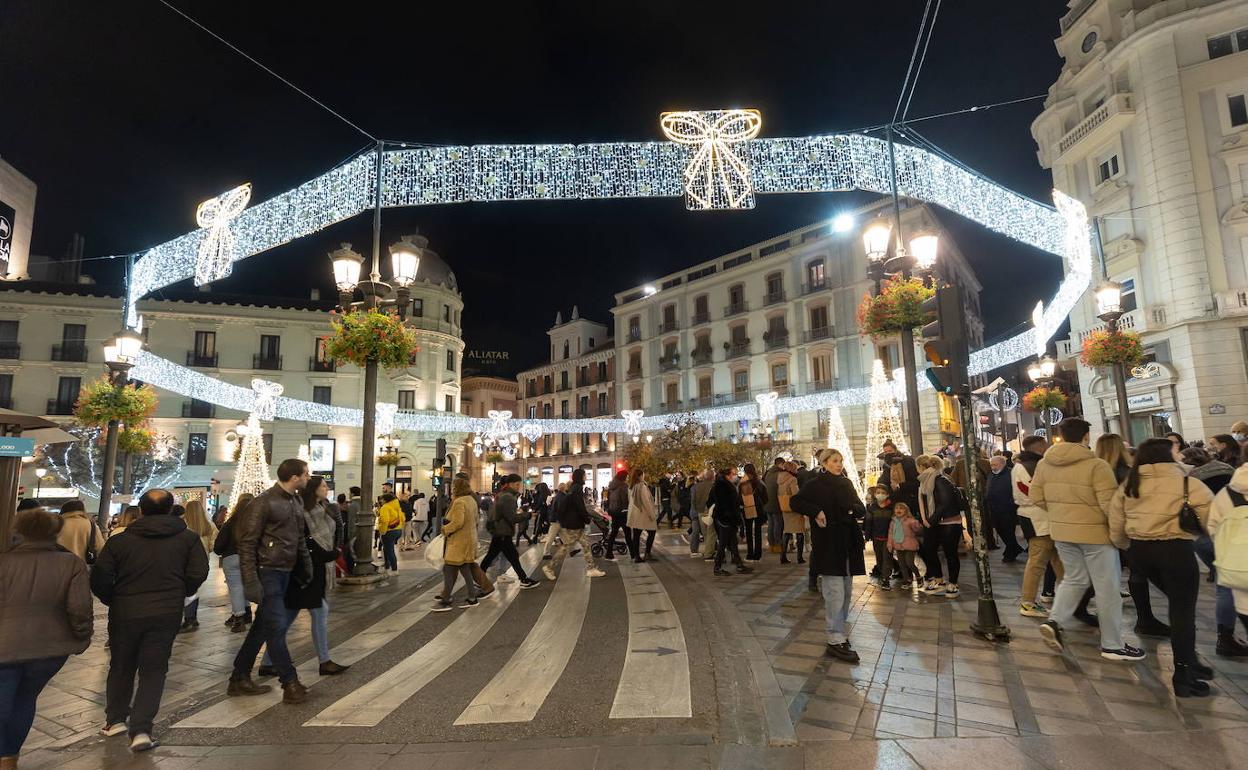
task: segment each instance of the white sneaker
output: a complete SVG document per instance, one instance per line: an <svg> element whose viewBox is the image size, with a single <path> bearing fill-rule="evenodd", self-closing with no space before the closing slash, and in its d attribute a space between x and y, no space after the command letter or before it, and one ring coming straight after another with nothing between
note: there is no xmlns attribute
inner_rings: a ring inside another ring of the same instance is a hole
<svg viewBox="0 0 1248 770"><path fill-rule="evenodd" d="M495 582L499 584L507 584L515 581L510 575L505 574L498 577Z"/></svg>
<svg viewBox="0 0 1248 770"><path fill-rule="evenodd" d="M143 752L154 748L160 744L148 734L144 733L137 733L131 740L129 749L133 752Z"/></svg>
<svg viewBox="0 0 1248 770"><path fill-rule="evenodd" d="M106 724L99 729L99 734L107 737L111 737L123 734L127 732L128 728L126 722L118 723Z"/></svg>
<svg viewBox="0 0 1248 770"><path fill-rule="evenodd" d="M595 568L590 568L586 573L588 577L593 578L602 577L606 575L605 571Z"/></svg>
<svg viewBox="0 0 1248 770"><path fill-rule="evenodd" d="M556 576L553 570L548 564L543 567L543 573L548 580L553 582L556 581Z"/></svg>
<svg viewBox="0 0 1248 770"><path fill-rule="evenodd" d="M945 595L948 596L955 597L960 594L960 587L956 584L947 584Z"/></svg>

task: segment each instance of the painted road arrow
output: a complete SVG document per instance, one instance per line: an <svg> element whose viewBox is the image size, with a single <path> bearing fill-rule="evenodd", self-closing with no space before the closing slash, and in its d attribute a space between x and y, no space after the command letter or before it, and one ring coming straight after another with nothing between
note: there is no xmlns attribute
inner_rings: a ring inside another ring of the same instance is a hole
<svg viewBox="0 0 1248 770"><path fill-rule="evenodd" d="M648 653L657 655L661 657L678 653L680 651L661 646L651 649L632 649L631 652L638 653Z"/></svg>

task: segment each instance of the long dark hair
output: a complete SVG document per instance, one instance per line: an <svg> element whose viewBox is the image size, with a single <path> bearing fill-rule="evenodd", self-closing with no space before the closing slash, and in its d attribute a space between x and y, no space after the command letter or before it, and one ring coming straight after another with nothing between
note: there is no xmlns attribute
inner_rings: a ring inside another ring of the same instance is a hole
<svg viewBox="0 0 1248 770"><path fill-rule="evenodd" d="M323 477L318 475L314 475L309 478L307 483L301 492L301 497L303 505L306 511L310 511L316 506L319 501L317 497L316 492L324 481Z"/></svg>
<svg viewBox="0 0 1248 770"><path fill-rule="evenodd" d="M1167 438L1150 438L1142 442L1136 450L1135 459L1124 483L1124 494L1129 497L1139 498L1140 472L1141 467L1145 465L1168 463L1174 463L1173 452L1173 443Z"/></svg>
<svg viewBox="0 0 1248 770"><path fill-rule="evenodd" d="M743 467L743 472L745 476L750 482L752 487L760 484L756 468L752 463L746 463Z"/></svg>
<svg viewBox="0 0 1248 770"><path fill-rule="evenodd" d="M1218 434L1211 437L1222 444L1222 448L1216 452L1216 459L1233 467L1238 467L1242 461L1242 456L1240 446L1233 436L1228 434Z"/></svg>

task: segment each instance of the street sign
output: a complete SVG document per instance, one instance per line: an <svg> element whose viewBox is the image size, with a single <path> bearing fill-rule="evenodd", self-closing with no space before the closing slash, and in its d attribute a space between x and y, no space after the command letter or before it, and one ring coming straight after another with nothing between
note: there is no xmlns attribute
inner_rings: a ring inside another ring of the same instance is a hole
<svg viewBox="0 0 1248 770"><path fill-rule="evenodd" d="M26 438L4 437L0 439L0 457L25 457L34 455L34 439Z"/></svg>

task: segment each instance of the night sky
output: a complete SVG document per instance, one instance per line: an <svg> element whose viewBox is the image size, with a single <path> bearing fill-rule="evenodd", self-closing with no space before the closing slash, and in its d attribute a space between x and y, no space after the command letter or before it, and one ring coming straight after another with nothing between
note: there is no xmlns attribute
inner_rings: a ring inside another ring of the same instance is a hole
<svg viewBox="0 0 1248 770"><path fill-rule="evenodd" d="M384 3L361 1L331 6L235 0L175 4L374 135L385 139L444 144L661 140L657 117L662 110L755 107L763 112L763 136L793 136L854 130L890 120L924 6L923 0L879 0L869 3L774 0L765 3L651 2ZM6 0L0 12L0 155L39 185L32 255L61 256L73 232L85 235L88 257L135 252L193 229L196 204L248 180L258 203L315 176L364 148L368 140L154 0L95 3L64 0ZM383 215L383 246L418 228L456 272L464 297L468 347L508 350L521 365L537 363L548 353L544 330L576 301L583 316L609 323L613 292L830 215L859 199L845 194L762 196L749 212L687 213L681 199L471 204L388 210ZM943 4L910 112L912 118L1045 93L1061 67L1053 43L1066 0L960 0ZM1049 200L1050 175L1038 166L1028 126L1043 106L1037 101L915 124L927 138L985 175L1040 200ZM985 286L983 304L990 340L1023 323L1037 299L1049 297L1060 277L1060 263L948 216ZM327 252L345 239L368 254L372 216L366 214L277 250L240 262L221 292L306 298L309 287L333 290ZM83 267L102 284L121 285L120 261L94 260Z"/></svg>

